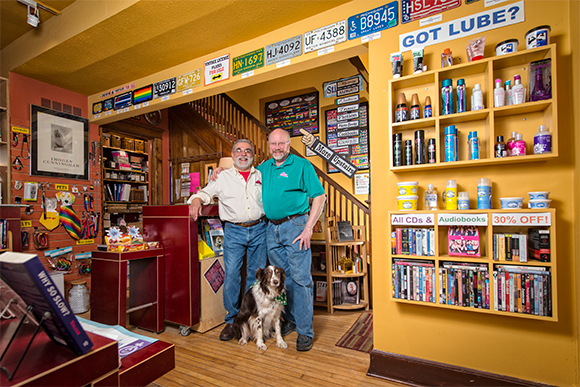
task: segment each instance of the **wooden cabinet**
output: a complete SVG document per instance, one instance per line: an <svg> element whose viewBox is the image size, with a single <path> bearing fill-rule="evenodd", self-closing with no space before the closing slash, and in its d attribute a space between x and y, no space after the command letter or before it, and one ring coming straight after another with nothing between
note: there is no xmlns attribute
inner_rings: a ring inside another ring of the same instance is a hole
<svg viewBox="0 0 580 387"><path fill-rule="evenodd" d="M391 299L397 302L459 310L550 321L558 321L556 230L555 208L532 210L490 210L389 212L389 219L393 241L390 254L392 287ZM549 236L549 261L543 262L532 259L531 241L528 236L529 229L540 230ZM462 238L455 238L452 231L459 228L470 232L470 237L463 239L472 242L463 252L469 256L459 256L454 254L457 250L449 244ZM518 254L505 255L507 245L517 247ZM478 243L474 243L473 236L476 227ZM520 242L508 243L517 235ZM413 244L423 243L421 247L413 248Z"/></svg>
<svg viewBox="0 0 580 387"><path fill-rule="evenodd" d="M142 206L149 203L149 175L148 171L149 161L147 142L110 133L102 133L102 155L103 159L102 182L104 208L103 215L103 231L112 226L116 226L121 218L129 225L135 225L142 231ZM137 143L139 148L134 148Z"/></svg>
<svg viewBox="0 0 580 387"><path fill-rule="evenodd" d="M366 231L364 226L352 226L354 239L351 241L340 241L338 233L337 221L334 217L327 218L326 237L326 247L328 290L328 303L331 314L336 309L343 309L347 310L358 309L369 310L368 258L367 256L366 235ZM350 261L353 267L352 270L344 267L344 261ZM344 294L352 298L350 300L345 300ZM352 290L356 290L356 294L349 292ZM357 266L356 262L360 262ZM353 289L355 285L357 289Z"/></svg>
<svg viewBox="0 0 580 387"><path fill-rule="evenodd" d="M11 181L11 167L10 146L11 142L10 135L9 102L9 80L6 78L0 77L0 204L11 204L11 191L10 187Z"/></svg>
<svg viewBox="0 0 580 387"><path fill-rule="evenodd" d="M408 172L430 169L458 168L537 161L550 159L558 156L557 72L556 53L556 44L546 46L488 58L476 61L428 71L420 74L407 76L389 81L390 105L389 121L390 125L390 149L393 149L393 135L401 133L404 145L406 140L414 141L414 131L425 130L425 143L434 138L436 147L436 161L430 164L395 166L391 157L390 168L393 172ZM531 62L551 58L551 79L552 95L551 99L494 108L493 101L494 79L504 80L513 79L516 74L521 76L523 85L527 88L529 84L529 66ZM452 79L454 87L453 101L456 101L457 94L455 88L457 79L465 79L470 98L473 86L479 83L483 91L485 109L472 111L468 97L467 112L441 115L441 89L443 80ZM399 122L395 122L395 111L400 93L404 93L409 107L412 95L417 93L421 104L428 95L432 102L433 117ZM495 158L493 150L498 135L502 135L506 141L513 130L522 133L527 145L527 155L514 157ZM533 154L533 136L538 130L539 125L545 125L552 136L552 153ZM458 130L458 161L445 162L445 128L453 124ZM468 137L470 131L476 131L479 139L480 147L480 160L469 160Z"/></svg>

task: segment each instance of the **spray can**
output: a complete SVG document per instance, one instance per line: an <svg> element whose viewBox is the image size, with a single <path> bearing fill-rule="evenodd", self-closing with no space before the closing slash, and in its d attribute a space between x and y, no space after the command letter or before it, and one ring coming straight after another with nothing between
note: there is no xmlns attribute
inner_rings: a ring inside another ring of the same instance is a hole
<svg viewBox="0 0 580 387"><path fill-rule="evenodd" d="M411 140L405 140L404 155L404 165L413 165L413 157L412 150L413 146Z"/></svg>
<svg viewBox="0 0 580 387"><path fill-rule="evenodd" d="M418 96L416 93L412 95L412 99L410 113L410 118L411 120L420 119L420 108Z"/></svg>
<svg viewBox="0 0 580 387"><path fill-rule="evenodd" d="M478 209L491 209L492 196L491 193L492 193L491 188L492 188L491 179L487 178L481 178L478 180L477 191L477 197Z"/></svg>
<svg viewBox="0 0 580 387"><path fill-rule="evenodd" d="M428 163L435 163L436 161L436 145L435 140L436 139L432 138L428 140Z"/></svg>
<svg viewBox="0 0 580 387"><path fill-rule="evenodd" d="M444 192L445 206L446 210L457 210L458 208L457 189L457 185L456 180L452 179L447 181L446 189Z"/></svg>
<svg viewBox="0 0 580 387"><path fill-rule="evenodd" d="M466 112L466 87L464 79L458 79L457 82L457 107L456 111L457 113Z"/></svg>
<svg viewBox="0 0 580 387"><path fill-rule="evenodd" d="M453 104L453 88L451 79L446 79L442 81L441 97L442 95L442 115L453 114L454 107Z"/></svg>
<svg viewBox="0 0 580 387"><path fill-rule="evenodd" d="M469 159L472 160L476 160L480 159L479 148L479 141L477 135L477 131L470 131L469 136L468 134L469 155Z"/></svg>
<svg viewBox="0 0 580 387"><path fill-rule="evenodd" d="M453 161L457 161L457 153L456 130L454 125L451 125L445 128L445 162Z"/></svg>
<svg viewBox="0 0 580 387"><path fill-rule="evenodd" d="M431 100L430 96L426 96L424 107L423 119L424 118L428 118L432 117L432 109Z"/></svg>
<svg viewBox="0 0 580 387"><path fill-rule="evenodd" d="M415 164L424 164L426 163L425 152L425 145L424 130L418 130L414 132L415 148Z"/></svg>
<svg viewBox="0 0 580 387"><path fill-rule="evenodd" d="M403 150L402 133L396 133L394 134L393 135L393 166L402 166L403 164Z"/></svg>

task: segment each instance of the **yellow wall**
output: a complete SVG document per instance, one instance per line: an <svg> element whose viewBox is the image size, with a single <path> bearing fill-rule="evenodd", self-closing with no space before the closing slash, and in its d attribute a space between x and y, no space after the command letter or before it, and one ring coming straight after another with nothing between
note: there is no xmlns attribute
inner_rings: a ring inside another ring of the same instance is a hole
<svg viewBox="0 0 580 387"><path fill-rule="evenodd" d="M390 151L388 131L388 81L391 77L389 53L398 51L398 34L421 29L417 20L382 32L382 38L368 42L368 69L370 74L370 118L372 202L374 349L530 380L562 386L579 385L578 328L579 305L577 284L580 279L577 220L580 212L575 204L578 197L578 137L578 69L579 7L576 0L564 1L525 1L525 22L486 32L486 57L492 56L495 43L516 36L520 41L520 50L525 49L524 34L531 28L545 24L552 25L551 42L558 45L559 157L545 162L445 170L419 173L392 173L389 169ZM431 181L440 191L447 179L453 178L474 197L476 180L480 177L490 177L493 182L494 207L498 207L498 198L504 196L525 196L530 190L547 190L552 192L553 205L557 210L557 229L559 322L551 322L400 304L390 300L390 279L388 257L390 245L387 211L396 210L395 183L411 178L424 187ZM166 107L222 92L231 92L235 100L250 107L250 111L258 111L264 98L291 90L292 81L297 83L297 89L319 86L327 77L308 79L302 74L290 82L279 78L366 53L367 47L357 39L337 45L334 53L318 57L315 52L292 59L292 65L277 69L273 65L255 71L256 75L243 80L239 76L209 87L198 87L190 96L172 96L170 101L152 103L150 110ZM229 52L234 57L281 40L383 5L384 1L356 0L332 10L281 29L261 37L136 81L137 87L184 73L202 66L204 61ZM439 67L439 56L445 47L450 47L456 56L466 59L465 46L470 37L426 48L426 61L430 69ZM442 13L443 22L485 11L484 0ZM284 90L265 90L260 85L253 89L233 91L273 80L278 78L280 83L271 84ZM132 112L92 120L99 124L132 116ZM99 98L93 95L89 100L89 106ZM405 74L409 74L409 52ZM253 99L250 104L237 97Z"/></svg>
<svg viewBox="0 0 580 387"><path fill-rule="evenodd" d="M578 70L578 63L574 68L570 60L571 44L569 16L570 2L564 1L541 2L537 1L525 1L525 22L495 30L486 32L486 57L493 56L495 44L509 38L519 38L521 51L525 49L524 34L531 28L546 24L552 27L550 41L557 44L558 60L559 144L559 157L545 162L444 170L414 173L392 173L388 168L390 164L389 133L381 128L388 120L388 109L376 108L382 106L388 107L389 54L398 50L398 34L421 29L416 22L399 26L393 39L383 39L369 43L370 78L372 166L371 176L373 197L372 210L374 325L374 347L379 350L557 385L578 385L578 362L576 308L577 304L577 275L575 239L577 226L574 214L575 192L573 183L577 180L575 153L578 143L571 99L572 68ZM552 204L557 210L557 228L559 321L555 323L409 305L390 301L388 250L390 246L387 211L396 210L396 181L417 180L422 188L432 182L441 193L447 179L456 179L462 190L469 190L473 209L476 184L479 177L490 177L493 183L494 208L499 208L499 197L512 196L527 196L527 191L542 190L551 191ZM455 55L466 61L465 46L467 42L480 34L426 48L426 60L430 69L439 68L440 53L449 46ZM442 13L444 22L453 20L484 11L484 1ZM410 74L410 55L407 51L404 76ZM531 136L525 136L527 144L534 140ZM576 33L574 40L577 49L578 37ZM530 123L521 122L522 128Z"/></svg>

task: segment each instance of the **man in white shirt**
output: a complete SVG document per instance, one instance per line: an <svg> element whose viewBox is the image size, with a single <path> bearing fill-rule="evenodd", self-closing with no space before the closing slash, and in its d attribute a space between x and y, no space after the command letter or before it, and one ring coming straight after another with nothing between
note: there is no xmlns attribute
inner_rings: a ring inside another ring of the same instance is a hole
<svg viewBox="0 0 580 387"><path fill-rule="evenodd" d="M234 334L232 325L234 317L238 314L240 305L241 275L240 273L245 253L247 257L247 265L245 293L254 282L257 269L266 267L267 261L266 235L267 223L262 202L262 190L261 173L252 166L254 158L254 149L250 140L242 139L234 143L232 153L234 167L223 171L215 181L210 181L208 185L188 199L190 216L196 221L201 212L202 204L209 205L214 197L218 198L219 213L221 220L225 222L224 229L224 255L225 277L223 296L225 308L227 312L225 319L226 325L220 334L220 340L231 340Z"/></svg>

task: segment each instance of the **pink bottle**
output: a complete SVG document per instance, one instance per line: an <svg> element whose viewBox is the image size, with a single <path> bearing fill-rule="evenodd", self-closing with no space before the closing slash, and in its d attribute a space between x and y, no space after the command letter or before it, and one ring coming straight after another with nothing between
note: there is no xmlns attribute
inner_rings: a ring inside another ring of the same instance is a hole
<svg viewBox="0 0 580 387"><path fill-rule="evenodd" d="M523 139L523 134L519 133L516 135L516 139L514 142L511 154L513 156L519 156L526 155L526 144L524 140Z"/></svg>

